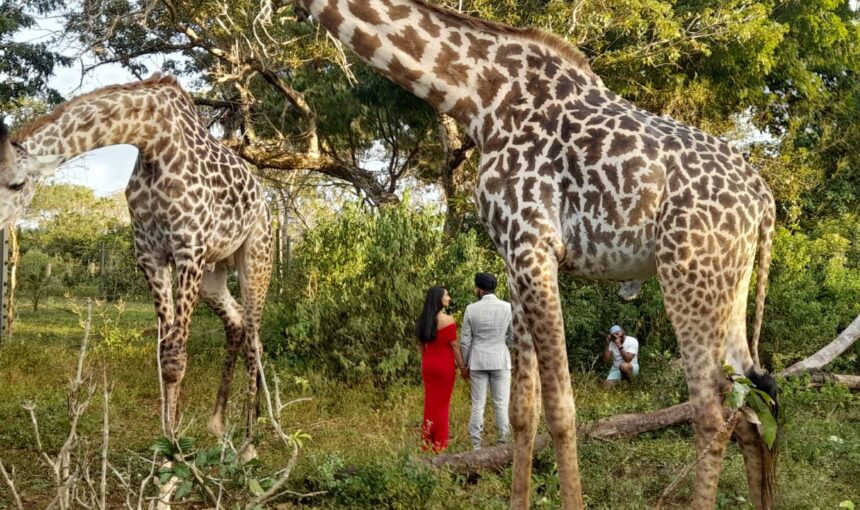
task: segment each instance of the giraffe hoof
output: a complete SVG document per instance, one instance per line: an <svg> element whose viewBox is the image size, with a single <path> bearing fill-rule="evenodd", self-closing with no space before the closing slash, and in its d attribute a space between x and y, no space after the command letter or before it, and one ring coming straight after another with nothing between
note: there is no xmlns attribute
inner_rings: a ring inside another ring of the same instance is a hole
<svg viewBox="0 0 860 510"><path fill-rule="evenodd" d="M207 426L207 430L213 435L219 438L223 437L226 431L224 425L223 420L217 417L212 417Z"/></svg>
<svg viewBox="0 0 860 510"><path fill-rule="evenodd" d="M240 458L242 463L246 463L252 460L257 458L257 454L256 449L253 444L249 443L242 451L240 454Z"/></svg>

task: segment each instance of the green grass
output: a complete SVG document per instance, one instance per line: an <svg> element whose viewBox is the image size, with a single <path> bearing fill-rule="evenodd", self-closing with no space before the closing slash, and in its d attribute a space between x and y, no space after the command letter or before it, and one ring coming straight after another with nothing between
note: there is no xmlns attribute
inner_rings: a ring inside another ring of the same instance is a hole
<svg viewBox="0 0 860 510"><path fill-rule="evenodd" d="M283 422L289 430L302 429L313 436L304 446L291 482L294 491L328 490L327 495L289 506L312 508L448 508L507 509L511 470L468 478L434 473L416 462L423 392L418 378L380 390L369 384L350 385L326 379L322 374L290 367L282 360L272 360L268 371L278 373L286 398L312 397L287 409ZM16 469L16 485L28 508L43 508L52 497L50 474L36 453L28 415L19 405L25 400L34 400L45 450L54 453L65 439L68 378L73 374L82 335L80 311L63 299L48 300L37 315L22 306L14 337L0 348L0 460ZM781 400L785 414L778 477L779 509L835 509L846 499L860 505L860 398L838 387L809 390L797 384L787 384ZM155 359L154 316L149 303L129 303L121 312L111 305L96 306L87 370L100 380L103 367L111 386L111 461L120 468L137 455L145 456L160 433L158 387ZM687 425L645 434L629 440L602 441L580 436L579 459L587 508L602 509L651 508L678 471L693 458L692 431ZM602 373L573 373L579 424L611 415L655 410L686 399L683 377L663 356L643 350L643 375L634 383L614 392L601 389ZM216 443L205 431L223 363L223 332L218 319L202 309L195 314L189 346L188 370L183 386L182 410L188 434L207 446ZM718 493L719 509L746 509L746 488L742 458L734 444L727 453ZM535 508L559 508L558 485L551 449L535 460L532 501ZM452 452L468 450L468 386L458 379L452 404ZM284 464L288 451L261 420L259 450L264 471L272 472ZM81 423L80 433L95 456L100 444L102 405L98 394ZM239 423L245 379L237 369L229 418ZM688 508L693 484L690 476L672 497L670 508ZM0 492L0 508L11 508L12 500L4 483ZM112 506L120 507L122 492L112 483ZM351 477L334 476L344 465L357 468ZM487 410L488 441L493 438L491 410Z"/></svg>

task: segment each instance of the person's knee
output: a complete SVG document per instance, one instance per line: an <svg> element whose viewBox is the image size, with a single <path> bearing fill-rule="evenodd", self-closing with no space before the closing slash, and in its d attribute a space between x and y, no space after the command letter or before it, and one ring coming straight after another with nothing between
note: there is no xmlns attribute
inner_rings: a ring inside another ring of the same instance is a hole
<svg viewBox="0 0 860 510"><path fill-rule="evenodd" d="M621 371L624 375L631 376L633 372L633 368L631 364L626 362L624 362L619 367Z"/></svg>
<svg viewBox="0 0 860 510"><path fill-rule="evenodd" d="M604 388L613 388L618 382L617 380L611 379L605 379L603 383Z"/></svg>

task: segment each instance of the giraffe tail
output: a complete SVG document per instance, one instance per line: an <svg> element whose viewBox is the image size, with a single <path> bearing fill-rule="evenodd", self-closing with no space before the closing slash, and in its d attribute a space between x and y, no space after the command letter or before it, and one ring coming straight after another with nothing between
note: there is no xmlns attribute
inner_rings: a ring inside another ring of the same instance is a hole
<svg viewBox="0 0 860 510"><path fill-rule="evenodd" d="M760 440L761 462L761 487L762 509L769 510L775 508L776 486L776 469L778 454L778 447L780 440L780 427L777 425L777 435L770 449L764 440ZM771 412L775 420L779 423L778 386L774 377L766 372L758 372L755 368L751 368L745 375L754 384L756 388L768 394L773 401Z"/></svg>
<svg viewBox="0 0 860 510"><path fill-rule="evenodd" d="M754 364L757 369L761 368L758 348L764 312L764 303L767 291L768 278L772 257L772 248L775 220L775 204L772 196L768 194L759 228L758 265L758 272L756 288L754 325L753 335L749 347Z"/></svg>

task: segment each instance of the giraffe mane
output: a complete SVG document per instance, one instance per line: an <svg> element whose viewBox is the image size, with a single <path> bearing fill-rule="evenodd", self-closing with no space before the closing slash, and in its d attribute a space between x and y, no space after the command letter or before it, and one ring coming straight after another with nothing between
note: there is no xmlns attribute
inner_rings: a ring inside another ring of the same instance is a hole
<svg viewBox="0 0 860 510"><path fill-rule="evenodd" d="M174 76L156 73L143 80L122 84L109 85L75 97L60 105L47 114L43 115L19 128L14 134L12 138L14 142L22 142L45 126L54 122L67 110L85 100L114 92L139 90L164 86L174 87L180 91L191 101L190 97Z"/></svg>
<svg viewBox="0 0 860 510"><path fill-rule="evenodd" d="M594 74L587 57L581 51L568 41L554 34L535 27L516 27L497 22L474 17L431 3L427 0L411 0L419 7L435 13L443 19L483 32L487 32L497 35L507 35L537 43L553 51L561 57L587 73Z"/></svg>

